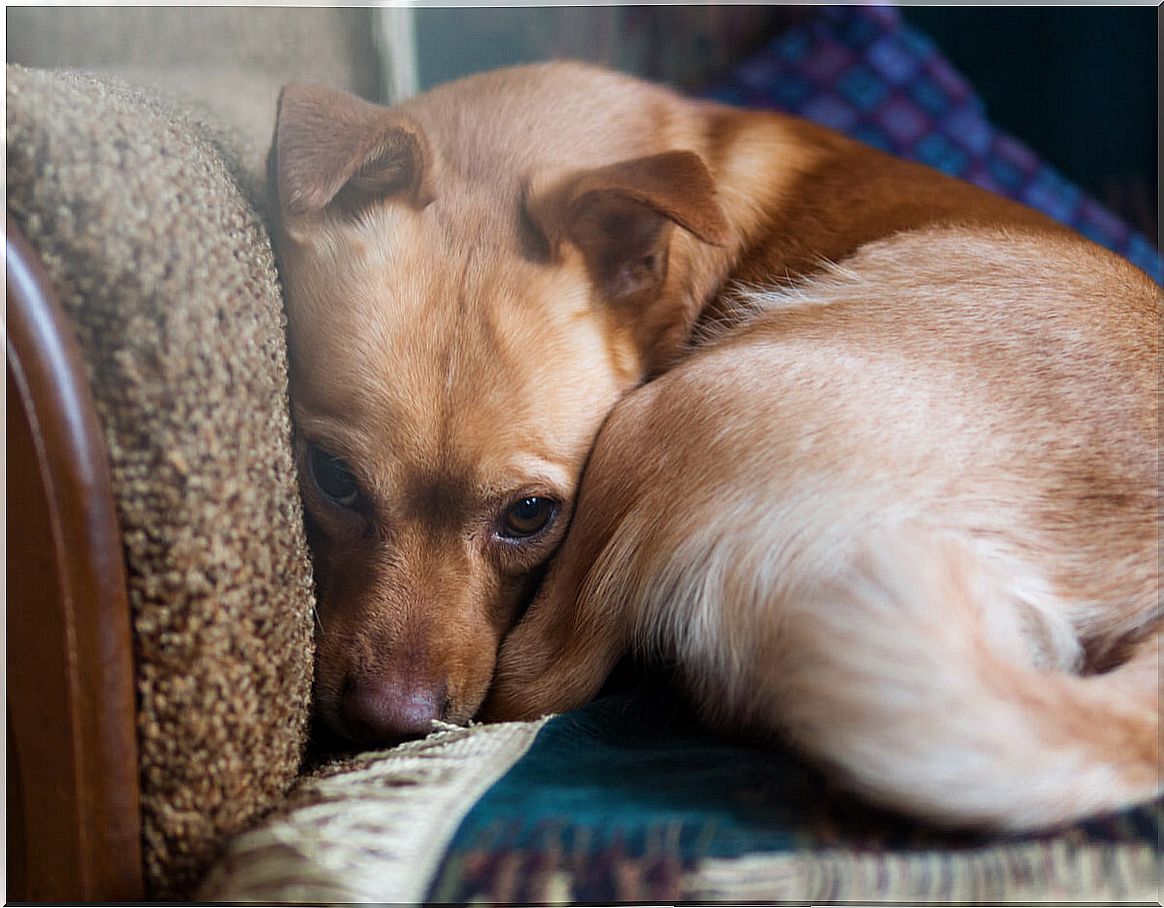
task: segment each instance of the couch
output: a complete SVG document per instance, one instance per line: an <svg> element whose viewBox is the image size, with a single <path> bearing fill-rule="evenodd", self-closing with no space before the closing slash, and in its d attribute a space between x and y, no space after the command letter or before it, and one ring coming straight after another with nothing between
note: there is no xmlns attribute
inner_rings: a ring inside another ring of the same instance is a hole
<svg viewBox="0 0 1164 908"><path fill-rule="evenodd" d="M68 21L43 10L10 11L7 85L8 715L8 897L36 901L178 899L277 902L992 900L1151 900L1158 897L1159 804L1036 836L1008 839L940 833L860 805L795 758L707 736L663 685L629 685L574 713L523 723L439 729L427 738L378 752L335 755L313 746L310 700L314 622L311 567L291 457L283 313L260 173L279 83L320 80L370 96L391 96L366 10L181 10L156 28L150 12L127 8L113 24L89 10L71 10ZM124 47L124 35L144 32L156 39Z"/></svg>

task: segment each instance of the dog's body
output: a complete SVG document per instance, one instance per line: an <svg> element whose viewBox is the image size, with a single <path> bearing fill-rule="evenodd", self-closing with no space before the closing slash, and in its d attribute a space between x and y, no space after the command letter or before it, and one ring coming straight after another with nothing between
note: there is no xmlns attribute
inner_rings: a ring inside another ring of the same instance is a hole
<svg viewBox="0 0 1164 908"><path fill-rule="evenodd" d="M880 802L947 822L1036 827L1127 804L1159 790L1157 501L1154 427L1156 298L1132 270L1069 241L958 229L926 230L869 245L834 272L795 291L753 296L762 314L622 402L602 431L581 491L575 523L531 611L503 648L497 688L486 705L490 718L531 716L571 707L591 696L632 641L677 666L705 718L728 728L785 735ZM1139 657L1113 673L1079 677L1122 662L1139 645Z"/></svg>
<svg viewBox="0 0 1164 908"><path fill-rule="evenodd" d="M569 534L527 614L505 644L486 716L501 719L569 707L591 696L635 639L679 663L698 706L711 721L793 738L877 799L947 821L1033 826L1127 803L1158 790L1157 334L1160 292L1142 273L1022 207L795 120L698 103L631 79L576 65L547 65L472 77L389 111L308 88L284 93L273 162L282 211L280 243L289 304L293 399L320 585L319 706L336 728L374 741L473 716L493 680L495 653L572 518L579 476L604 418ZM691 335L722 334L689 352Z"/></svg>

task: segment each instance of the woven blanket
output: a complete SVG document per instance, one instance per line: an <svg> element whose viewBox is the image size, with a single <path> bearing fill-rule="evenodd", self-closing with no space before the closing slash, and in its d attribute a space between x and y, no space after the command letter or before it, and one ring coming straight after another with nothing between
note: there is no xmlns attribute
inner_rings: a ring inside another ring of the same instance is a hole
<svg viewBox="0 0 1164 908"><path fill-rule="evenodd" d="M427 739L332 766L305 780L286 807L262 827L236 840L200 897L228 901L593 903L706 901L747 902L895 901L1020 903L1113 902L1155 903L1161 893L1157 851L1164 805L1157 803L1041 835L1007 837L943 833L860 803L788 752L725 742L699 729L675 697L646 687L607 696L575 712L546 720L440 731Z"/></svg>
<svg viewBox="0 0 1164 908"><path fill-rule="evenodd" d="M708 91L708 97L743 106L774 109L809 119L892 154L920 162L1033 207L1129 259L1161 284L1164 273L1160 252L1153 243L1085 193L1023 143L994 126L980 97L926 36L904 22L899 11L890 7L852 6L821 9L809 22L787 29Z"/></svg>

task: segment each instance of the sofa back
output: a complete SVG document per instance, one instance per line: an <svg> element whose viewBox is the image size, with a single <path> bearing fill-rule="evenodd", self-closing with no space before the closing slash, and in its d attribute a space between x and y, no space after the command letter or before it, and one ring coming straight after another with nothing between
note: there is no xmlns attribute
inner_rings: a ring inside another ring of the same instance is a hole
<svg viewBox="0 0 1164 908"><path fill-rule="evenodd" d="M389 76L374 37L382 31L370 8L227 6L16 6L7 11L6 40L7 62L38 68L82 70L150 86L151 91L211 113L214 121L230 134L238 159L248 173L263 174L262 164L273 133L277 95L282 85L290 81L326 84L376 101L389 92Z"/></svg>

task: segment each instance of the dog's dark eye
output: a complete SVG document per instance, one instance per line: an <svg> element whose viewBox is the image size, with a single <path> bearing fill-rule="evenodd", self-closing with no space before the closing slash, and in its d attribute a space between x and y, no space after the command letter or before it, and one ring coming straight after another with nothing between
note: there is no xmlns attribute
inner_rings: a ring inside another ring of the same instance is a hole
<svg viewBox="0 0 1164 908"><path fill-rule="evenodd" d="M352 472L343 460L312 445L309 456L309 463L312 476L316 485L323 494L334 503L346 508L352 508L359 496L359 486Z"/></svg>
<svg viewBox="0 0 1164 908"><path fill-rule="evenodd" d="M502 518L502 535L508 538L521 539L530 537L544 530L556 515L558 510L558 503L553 499L535 496L530 496L519 500L507 508Z"/></svg>

